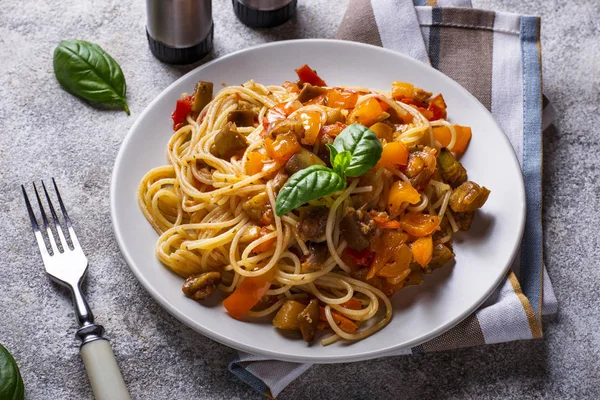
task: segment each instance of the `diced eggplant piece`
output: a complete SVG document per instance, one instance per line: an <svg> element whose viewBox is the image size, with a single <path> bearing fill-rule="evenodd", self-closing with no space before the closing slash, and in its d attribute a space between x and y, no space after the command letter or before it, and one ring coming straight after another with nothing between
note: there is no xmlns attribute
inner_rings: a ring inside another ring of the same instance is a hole
<svg viewBox="0 0 600 400"><path fill-rule="evenodd" d="M326 227L329 211L326 207L314 207L307 212L303 213L297 226L299 235L303 241L320 242L326 241Z"/></svg>
<svg viewBox="0 0 600 400"><path fill-rule="evenodd" d="M328 257L328 249L326 245L322 243L310 243L308 247L309 253L305 260L301 264L303 272L312 271L317 271L322 269Z"/></svg>
<svg viewBox="0 0 600 400"><path fill-rule="evenodd" d="M457 213L462 212L472 212L482 207L487 200L490 192L486 187L480 187L476 182L468 181L454 189L450 196L449 203L451 210Z"/></svg>
<svg viewBox="0 0 600 400"><path fill-rule="evenodd" d="M327 116L326 125L329 125L334 124L337 122L345 122L345 118L340 109L336 108L326 107L326 112Z"/></svg>
<svg viewBox="0 0 600 400"><path fill-rule="evenodd" d="M248 146L248 141L243 135L237 132L237 126L229 121L219 132L215 137L213 146L211 149L211 153L215 156L225 160L230 160L235 155L242 153Z"/></svg>
<svg viewBox="0 0 600 400"><path fill-rule="evenodd" d="M313 341L315 337L317 331L317 327L319 322L320 312L319 307L318 300L312 299L303 311L298 314L298 322L299 326L302 336L303 340L309 343Z"/></svg>
<svg viewBox="0 0 600 400"><path fill-rule="evenodd" d="M212 100L213 92L213 82L198 81L195 87L194 94L194 101L191 108L193 112L201 112L208 103Z"/></svg>
<svg viewBox="0 0 600 400"><path fill-rule="evenodd" d="M371 238L372 228L369 224L364 221L365 217L369 218L366 214L361 217L357 211L351 209L342 219L340 222L340 230L343 237L351 249L359 251L363 250L369 247Z"/></svg>
<svg viewBox="0 0 600 400"><path fill-rule="evenodd" d="M405 170L406 177L409 177L411 185L418 190L424 190L436 169L436 159L433 154L434 150L426 146L421 150L415 151L409 154L408 164Z"/></svg>
<svg viewBox="0 0 600 400"><path fill-rule="evenodd" d="M288 172L287 174L285 170L281 169L280 169L273 179L273 183L272 188L276 195L279 191L287 181L289 178Z"/></svg>
<svg viewBox="0 0 600 400"><path fill-rule="evenodd" d="M228 122L231 122L235 124L239 127L249 127L254 126L255 118L256 114L250 110L236 110L230 112L227 117Z"/></svg>
<svg viewBox="0 0 600 400"><path fill-rule="evenodd" d="M302 104L326 92L326 89L318 86L314 86L308 83L305 83L297 98Z"/></svg>
<svg viewBox="0 0 600 400"><path fill-rule="evenodd" d="M325 166L325 163L316 155L310 151L302 147L301 150L294 154L286 163L284 167L286 172L291 175L312 165L321 165Z"/></svg>
<svg viewBox="0 0 600 400"><path fill-rule="evenodd" d="M333 144L335 138L327 134L322 134L324 135L320 135L319 142L319 149L317 155L325 164L327 166L331 167L330 158L330 153L329 148L325 144Z"/></svg>
<svg viewBox="0 0 600 400"><path fill-rule="evenodd" d="M273 223L274 221L273 213L267 192L261 192L243 203L242 207L243 211L247 214L251 221L260 226L265 226Z"/></svg>
<svg viewBox="0 0 600 400"><path fill-rule="evenodd" d="M441 174L444 179L451 187L455 188L463 183L467 180L467 171L460 162L456 160L452 153L447 148L442 148L437 158L438 166Z"/></svg>
<svg viewBox="0 0 600 400"><path fill-rule="evenodd" d="M434 247L433 252L432 259L426 268L426 272L430 272L441 267L453 259L454 259L455 255L449 247L444 244L438 244Z"/></svg>
<svg viewBox="0 0 600 400"><path fill-rule="evenodd" d="M428 99L432 96L432 92L429 92L417 87L414 87L412 95L413 100L414 100L421 103L426 103Z"/></svg>
<svg viewBox="0 0 600 400"><path fill-rule="evenodd" d="M459 212L454 214L454 218L459 230L463 231L467 231L470 229L474 216L475 212L465 212L463 213Z"/></svg>
<svg viewBox="0 0 600 400"><path fill-rule="evenodd" d="M299 318L298 317L301 312L305 309L305 305L297 301L289 300L283 303L283 304L273 319L272 323L276 328L284 330L296 331L300 330Z"/></svg>

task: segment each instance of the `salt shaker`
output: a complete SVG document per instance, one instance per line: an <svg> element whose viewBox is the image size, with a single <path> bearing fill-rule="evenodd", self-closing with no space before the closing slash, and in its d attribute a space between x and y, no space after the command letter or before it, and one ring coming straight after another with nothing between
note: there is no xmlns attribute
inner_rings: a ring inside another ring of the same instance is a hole
<svg viewBox="0 0 600 400"><path fill-rule="evenodd" d="M232 0L234 11L241 22L251 27L257 27L261 28L272 27L282 24L290 19L295 13L297 4L297 0Z"/></svg>
<svg viewBox="0 0 600 400"><path fill-rule="evenodd" d="M212 50L213 36L212 0L146 0L147 12L147 37L151 51L161 61L172 64L188 64L200 60Z"/></svg>

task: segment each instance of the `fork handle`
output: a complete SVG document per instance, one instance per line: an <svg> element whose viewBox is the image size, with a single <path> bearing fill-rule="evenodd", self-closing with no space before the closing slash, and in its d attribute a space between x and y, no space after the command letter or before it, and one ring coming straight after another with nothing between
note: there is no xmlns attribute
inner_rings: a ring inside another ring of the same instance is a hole
<svg viewBox="0 0 600 400"><path fill-rule="evenodd" d="M116 361L109 341L103 338L99 338L92 341L84 342L81 347L80 351L91 386L96 400L130 400L130 396L126 387L121 373Z"/></svg>

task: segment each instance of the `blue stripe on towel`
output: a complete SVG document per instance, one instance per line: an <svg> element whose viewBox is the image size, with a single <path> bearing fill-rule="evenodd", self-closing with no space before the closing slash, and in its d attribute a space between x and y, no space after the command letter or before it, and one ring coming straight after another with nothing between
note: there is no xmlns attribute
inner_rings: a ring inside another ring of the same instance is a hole
<svg viewBox="0 0 600 400"><path fill-rule="evenodd" d="M521 263L524 267L520 271L520 282L524 293L530 301L536 317L540 318L542 293L541 282L543 259L542 226L541 222L542 208L542 116L541 69L539 47L539 17L525 16L520 18L520 36L522 52L523 84L524 95L523 126L523 171L527 204L526 223L521 250Z"/></svg>
<svg viewBox="0 0 600 400"><path fill-rule="evenodd" d="M440 25L442 21L442 8L434 7L432 10L432 26L430 27L429 40L429 56L432 67L439 69L440 53Z"/></svg>
<svg viewBox="0 0 600 400"><path fill-rule="evenodd" d="M266 384L260 379L248 371L240 364L240 360L237 357L229 363L228 367L229 371L252 388L261 394L268 396L270 395L270 391Z"/></svg>

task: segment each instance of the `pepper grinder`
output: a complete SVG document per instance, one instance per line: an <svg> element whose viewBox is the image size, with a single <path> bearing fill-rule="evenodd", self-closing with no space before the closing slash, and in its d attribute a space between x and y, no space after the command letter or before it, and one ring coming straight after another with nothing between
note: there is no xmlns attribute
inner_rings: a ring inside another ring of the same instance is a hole
<svg viewBox="0 0 600 400"><path fill-rule="evenodd" d="M232 0L234 11L239 20L247 26L261 28L273 27L282 24L290 19L295 13L297 4L297 0Z"/></svg>
<svg viewBox="0 0 600 400"><path fill-rule="evenodd" d="M204 57L212 50L213 42L212 0L146 0L147 12L147 24L146 29L149 46L154 56L164 62L172 64L189 64L197 61Z"/></svg>

